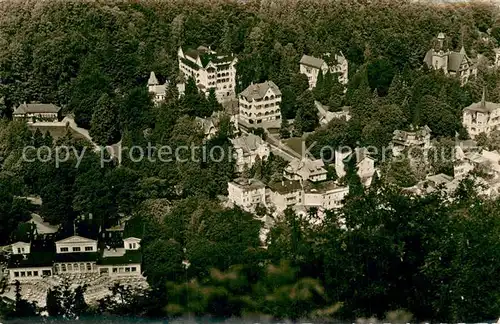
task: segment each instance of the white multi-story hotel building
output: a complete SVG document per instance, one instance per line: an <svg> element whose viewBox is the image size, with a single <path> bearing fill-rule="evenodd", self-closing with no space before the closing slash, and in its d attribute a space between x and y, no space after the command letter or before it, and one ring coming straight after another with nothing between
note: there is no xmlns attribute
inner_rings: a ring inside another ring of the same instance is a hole
<svg viewBox="0 0 500 324"><path fill-rule="evenodd" d="M235 98L236 76L236 68L237 58L232 55L221 55L210 49L200 45L196 50L191 49L185 50L178 48L179 69L188 80L189 76L194 78L199 89L208 95L209 89L215 89L216 96L219 102Z"/></svg>
<svg viewBox="0 0 500 324"><path fill-rule="evenodd" d="M329 71L338 75L338 80L341 84L346 85L348 81L348 61L341 51L337 56L337 54L332 57L330 53L326 53L324 56L324 59L306 55L303 55L299 63L300 67L300 73L304 74L308 77L309 85L309 89L315 89L320 70L324 75Z"/></svg>
<svg viewBox="0 0 500 324"><path fill-rule="evenodd" d="M474 137L482 132L487 134L495 130L500 128L500 104L496 103L488 102L485 99L485 91L483 91L483 96L481 102L474 103L463 109L463 125L467 130L470 136Z"/></svg>
<svg viewBox="0 0 500 324"><path fill-rule="evenodd" d="M280 108L281 102L281 92L276 84L271 81L265 81L267 82L256 84L252 84L239 94L239 120L251 126L257 127L263 122L281 120L281 112Z"/></svg>

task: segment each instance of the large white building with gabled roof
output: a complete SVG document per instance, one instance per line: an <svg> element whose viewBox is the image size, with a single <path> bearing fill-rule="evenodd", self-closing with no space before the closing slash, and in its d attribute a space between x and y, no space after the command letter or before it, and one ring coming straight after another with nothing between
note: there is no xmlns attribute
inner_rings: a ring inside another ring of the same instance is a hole
<svg viewBox="0 0 500 324"><path fill-rule="evenodd" d="M239 121L244 123L251 127L258 127L264 122L269 122L278 120L281 121L281 91L275 83L271 81L267 81L265 82L256 84L252 84L239 94L238 98L239 104Z"/></svg>
<svg viewBox="0 0 500 324"><path fill-rule="evenodd" d="M208 93L209 89L214 89L218 101L221 102L235 98L236 78L236 69L237 59L233 54L227 55L218 54L209 47L200 46L196 49L182 49L181 46L178 50L179 69L186 79L192 76L201 92Z"/></svg>
<svg viewBox="0 0 500 324"><path fill-rule="evenodd" d="M481 102L474 103L463 109L462 121L464 128L466 128L470 136L474 137L481 133L489 134L491 132L500 128L500 104L486 101L486 94L484 89Z"/></svg>

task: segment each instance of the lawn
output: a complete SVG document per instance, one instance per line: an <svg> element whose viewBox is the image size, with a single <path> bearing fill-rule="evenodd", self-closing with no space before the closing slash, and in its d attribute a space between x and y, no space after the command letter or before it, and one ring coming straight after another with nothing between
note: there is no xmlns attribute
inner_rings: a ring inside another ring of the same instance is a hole
<svg viewBox="0 0 500 324"><path fill-rule="evenodd" d="M38 129L44 134L48 131L54 139L55 140L56 140L62 137L66 134L67 130L68 129L71 133L75 139L82 139L86 140L84 136L70 128L67 128L65 127L67 126L37 126L29 125L30 130L35 131Z"/></svg>

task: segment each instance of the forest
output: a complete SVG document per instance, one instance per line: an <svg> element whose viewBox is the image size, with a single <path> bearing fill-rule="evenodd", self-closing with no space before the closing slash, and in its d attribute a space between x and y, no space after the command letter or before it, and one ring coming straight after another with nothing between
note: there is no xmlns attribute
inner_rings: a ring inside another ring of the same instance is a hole
<svg viewBox="0 0 500 324"><path fill-rule="evenodd" d="M208 0L136 1L132 0L0 1L0 189L0 245L7 245L19 224L28 220L32 208L24 196L42 197L41 217L53 224L71 224L79 215L91 213L102 226L112 225L123 213L141 218L147 226L142 245L144 273L152 289L145 293L116 286L112 293L124 302L109 297L96 305L86 305L82 297L85 288L72 292L64 287L47 295L47 312L54 317L114 315L153 318L170 318L187 315L220 319L257 316L276 319L353 319L373 316L383 320L396 310L411 315L412 321L469 322L492 320L500 317L500 201L481 198L470 178L463 181L454 194L434 193L417 197L400 189L415 184L421 175L406 164L381 166L386 172L368 189L364 189L351 166L346 176L350 191L342 209L328 211L324 221L318 225L288 209L270 230L264 247L259 236L264 225L260 218L237 207L225 208L218 197L227 195L227 183L236 177L234 160L163 163L109 163L101 167L99 154L88 150L77 169L73 158L56 167L53 163L23 161L23 147L67 145L81 151L90 144L69 133L57 139L49 133L31 132L23 122L12 121L12 111L22 102L44 102L57 104L92 136L93 141L103 146L120 141L125 145L230 147L233 134L229 119L223 119L215 137L207 141L194 118L208 116L223 109L213 95L201 95L192 79L187 79L185 95L179 98L174 81L179 80L177 53L179 46L195 48L201 44L238 57L237 93L253 82L274 81L283 92L282 115L295 120L292 134L282 124L281 137L309 134L306 142L334 146L388 146L394 130L416 125L429 126L438 145L448 146L456 138L469 138L461 123L462 108L480 100L484 88L488 101L500 102L500 70L490 68L500 41L500 17L498 8L482 3L439 5L402 0L250 0L246 1ZM478 76L462 87L459 80L423 67L423 59L439 32L445 32L455 51L463 46L478 65ZM310 92L297 64L303 54L317 55L342 51L349 63L349 82L345 91L331 75L321 77L315 90ZM248 176L263 179L281 179L286 162L276 155L248 170ZM319 129L314 99L328 105L334 111L350 105L352 120L335 120ZM18 295L13 306L1 301L0 313L5 319L36 315L38 310ZM154 106L145 85L152 70L162 82L170 80L165 102ZM453 174L453 165L435 162L430 167L437 173ZM483 139L485 146L500 147L500 136ZM182 266L189 259L189 268Z"/></svg>

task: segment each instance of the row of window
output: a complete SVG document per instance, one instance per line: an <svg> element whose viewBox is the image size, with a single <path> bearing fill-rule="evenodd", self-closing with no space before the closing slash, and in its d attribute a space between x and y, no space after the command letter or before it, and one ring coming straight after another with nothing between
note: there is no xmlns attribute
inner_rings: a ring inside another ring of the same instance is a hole
<svg viewBox="0 0 500 324"><path fill-rule="evenodd" d="M262 119L257 119L255 123L258 124L262 123L262 121L265 121L276 120L280 119L280 115L278 115L274 117L270 117ZM250 119L247 121L251 124L254 124L254 120Z"/></svg>
<svg viewBox="0 0 500 324"><path fill-rule="evenodd" d="M269 108L277 106L281 105L280 104L280 102L275 102L277 103L272 102L274 103L271 103L263 105L255 105L254 108L256 109ZM249 104L240 103L240 107L248 109L250 109L253 107L251 106L253 105Z"/></svg>
<svg viewBox="0 0 500 324"><path fill-rule="evenodd" d="M85 270L90 271L92 271L92 264L90 263L76 263L72 264L56 264L56 268L57 272L84 272Z"/></svg>
<svg viewBox="0 0 500 324"><path fill-rule="evenodd" d="M14 273L14 277L37 277L39 276L39 272L37 271L15 271Z"/></svg>
<svg viewBox="0 0 500 324"><path fill-rule="evenodd" d="M137 268L135 267L113 267L112 272L115 273L119 273L136 272L137 270Z"/></svg>
<svg viewBox="0 0 500 324"><path fill-rule="evenodd" d="M241 112L242 115L249 117L251 117L255 115L255 117L267 116L269 115L278 114L280 113L280 109L276 109L276 110L265 111L264 113L260 112L254 114L250 112L242 111Z"/></svg>
<svg viewBox="0 0 500 324"><path fill-rule="evenodd" d="M81 247L73 247L72 250L72 252L82 252ZM60 252L69 252L69 248L67 247L61 247L60 250ZM92 246L86 246L85 249L86 252L94 250Z"/></svg>

